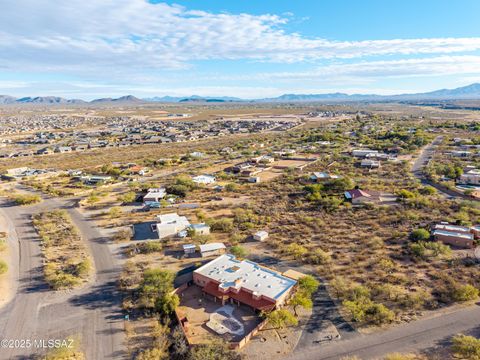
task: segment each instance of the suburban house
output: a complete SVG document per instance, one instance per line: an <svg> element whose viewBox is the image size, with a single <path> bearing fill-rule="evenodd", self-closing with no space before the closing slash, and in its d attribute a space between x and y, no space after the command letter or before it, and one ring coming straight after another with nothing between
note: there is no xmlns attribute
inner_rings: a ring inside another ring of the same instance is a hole
<svg viewBox="0 0 480 360"><path fill-rule="evenodd" d="M210 226L204 223L200 223L198 224L193 224L189 227L195 232L196 235L206 235L210 234Z"/></svg>
<svg viewBox="0 0 480 360"><path fill-rule="evenodd" d="M368 168L372 169L375 168L379 168L380 166L380 162L376 160L368 159L363 159L360 164L360 166L364 168Z"/></svg>
<svg viewBox="0 0 480 360"><path fill-rule="evenodd" d="M450 154L453 157L463 157L463 158L471 156L473 154L469 151L457 150L455 151L451 151Z"/></svg>
<svg viewBox="0 0 480 360"><path fill-rule="evenodd" d="M367 149L357 149L352 151L352 156L360 158L364 158L370 155L377 155L379 151Z"/></svg>
<svg viewBox="0 0 480 360"><path fill-rule="evenodd" d="M215 176L209 175L200 175L192 178L193 182L197 183L198 184L212 184L216 182L216 180Z"/></svg>
<svg viewBox="0 0 480 360"><path fill-rule="evenodd" d="M344 195L347 200L352 202L352 204L356 205L369 204L367 203L374 204L391 203L395 202L398 198L394 195L389 193L384 193L376 191L368 190L356 189L345 191Z"/></svg>
<svg viewBox="0 0 480 360"><path fill-rule="evenodd" d="M94 185L94 184L103 183L107 183L111 181L112 181L112 177L110 176L90 175L92 176L85 176L81 177L81 179L84 183Z"/></svg>
<svg viewBox="0 0 480 360"><path fill-rule="evenodd" d="M471 169L466 172L460 176L459 182L464 184L475 185L480 185L480 169Z"/></svg>
<svg viewBox="0 0 480 360"><path fill-rule="evenodd" d="M136 175L144 176L150 170L146 167L143 167L139 165L134 165L128 169L129 174Z"/></svg>
<svg viewBox="0 0 480 360"><path fill-rule="evenodd" d="M310 176L310 180L314 181L315 182L322 182L327 181L336 180L341 178L341 176L324 172L315 172Z"/></svg>
<svg viewBox="0 0 480 360"><path fill-rule="evenodd" d="M201 287L204 294L213 296L214 300L218 300L223 306L229 299L232 304L249 306L257 311L268 311L282 306L288 299L295 287L297 281L287 277L278 272L248 260L237 260L234 255L228 254L224 254L195 270L193 274L193 281L197 286Z"/></svg>
<svg viewBox="0 0 480 360"><path fill-rule="evenodd" d="M262 230L257 232L253 235L254 240L259 241L265 241L268 237L268 232Z"/></svg>
<svg viewBox="0 0 480 360"><path fill-rule="evenodd" d="M199 247L200 253L202 257L206 257L216 255L220 255L224 253L226 249L226 246L222 243L216 242L218 243L210 243L199 245Z"/></svg>
<svg viewBox="0 0 480 360"><path fill-rule="evenodd" d="M182 232L186 231L186 229L190 227L191 224L185 216L180 216L176 213L168 213L170 214L157 215L157 222L155 226L159 239L163 239L167 237L178 235L180 236Z"/></svg>
<svg viewBox="0 0 480 360"><path fill-rule="evenodd" d="M467 248L473 248L475 245L473 241L480 238L480 227L478 226L469 227L454 225L447 223L441 223L439 224L435 224L432 228L432 235L435 240L443 242L445 244L451 245L456 247Z"/></svg>
<svg viewBox="0 0 480 360"><path fill-rule="evenodd" d="M166 189L164 188L150 188L147 193L143 198L143 202L145 203L150 202L158 202L166 196Z"/></svg>

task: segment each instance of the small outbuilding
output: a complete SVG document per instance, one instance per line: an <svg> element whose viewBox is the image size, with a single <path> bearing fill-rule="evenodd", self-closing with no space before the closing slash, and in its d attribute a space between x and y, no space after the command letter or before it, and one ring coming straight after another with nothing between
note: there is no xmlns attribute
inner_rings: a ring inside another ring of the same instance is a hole
<svg viewBox="0 0 480 360"><path fill-rule="evenodd" d="M196 245L192 244L185 244L183 245L182 246L183 250L185 255L188 256L195 253L196 249Z"/></svg>
<svg viewBox="0 0 480 360"><path fill-rule="evenodd" d="M269 236L268 232L264 231L259 231L253 235L254 240L259 241L265 241L268 237Z"/></svg>
<svg viewBox="0 0 480 360"><path fill-rule="evenodd" d="M200 253L202 257L205 257L215 255L219 255L225 253L226 247L223 243L206 243L208 244L199 245Z"/></svg>

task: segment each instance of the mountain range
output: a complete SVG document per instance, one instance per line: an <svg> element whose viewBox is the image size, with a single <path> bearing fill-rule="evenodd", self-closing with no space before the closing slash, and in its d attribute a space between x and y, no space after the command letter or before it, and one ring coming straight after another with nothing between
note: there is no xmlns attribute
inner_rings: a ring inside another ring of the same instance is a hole
<svg viewBox="0 0 480 360"><path fill-rule="evenodd" d="M465 86L453 89L443 89L429 92L421 93L390 95L364 94L329 93L319 94L285 94L274 98L252 99L243 99L235 97L204 97L195 95L188 97L174 97L170 96L146 98L140 99L132 95L123 96L118 98L102 98L93 100L89 102L78 99L67 99L60 97L51 96L29 97L17 98L7 95L0 95L0 104L112 104L125 103L123 104L158 102L163 103L195 103L240 102L291 102L340 101L388 101L439 100L480 99L480 82Z"/></svg>

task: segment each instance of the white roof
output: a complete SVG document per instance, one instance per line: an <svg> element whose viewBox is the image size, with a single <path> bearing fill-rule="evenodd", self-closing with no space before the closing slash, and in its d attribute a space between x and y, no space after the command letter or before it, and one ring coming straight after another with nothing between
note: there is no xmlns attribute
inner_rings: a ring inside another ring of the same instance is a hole
<svg viewBox="0 0 480 360"><path fill-rule="evenodd" d="M196 248L196 245L194 244L184 244L183 247L184 251L186 249L192 249Z"/></svg>
<svg viewBox="0 0 480 360"><path fill-rule="evenodd" d="M193 181L195 182L206 183L215 182L216 179L215 176L209 175L200 175L192 178Z"/></svg>
<svg viewBox="0 0 480 360"><path fill-rule="evenodd" d="M222 243L206 243L208 244L199 245L199 248L201 253L205 252L214 251L222 249L224 249L227 247Z"/></svg>
<svg viewBox="0 0 480 360"><path fill-rule="evenodd" d="M330 174L326 172L314 172L313 175L314 177L322 179L322 178L327 179L337 179L341 177L339 175L331 174Z"/></svg>
<svg viewBox="0 0 480 360"><path fill-rule="evenodd" d="M187 226L191 225L190 224L188 220L185 216L180 216L176 213L167 213L169 214L158 215L157 218L159 223L162 224L173 224L175 223L184 224Z"/></svg>
<svg viewBox="0 0 480 360"><path fill-rule="evenodd" d="M434 227L434 229L439 230L443 230L453 232L464 232L468 233L470 230L470 228L456 225L448 224L436 224Z"/></svg>
<svg viewBox="0 0 480 360"><path fill-rule="evenodd" d="M378 153L378 151L377 150L365 149L356 149L351 152L354 154L363 154L374 153Z"/></svg>
<svg viewBox="0 0 480 360"><path fill-rule="evenodd" d="M164 188L151 188L149 189L148 190L148 194L155 194L159 193L161 194L166 193L166 189Z"/></svg>
<svg viewBox="0 0 480 360"><path fill-rule="evenodd" d="M268 232L263 230L261 231L259 231L254 234L254 235L259 237L268 236Z"/></svg>
<svg viewBox="0 0 480 360"><path fill-rule="evenodd" d="M433 233L433 235L440 235L452 237L462 238L470 240L473 240L474 237L473 234L467 233L463 233L455 232L440 230L435 230Z"/></svg>
<svg viewBox="0 0 480 360"><path fill-rule="evenodd" d="M221 284L218 286L226 289L232 287L239 289L240 287L257 294L275 300L279 298L296 284L296 281L284 276L277 272L261 266L249 260L238 261L233 254L225 254L215 259L194 271Z"/></svg>

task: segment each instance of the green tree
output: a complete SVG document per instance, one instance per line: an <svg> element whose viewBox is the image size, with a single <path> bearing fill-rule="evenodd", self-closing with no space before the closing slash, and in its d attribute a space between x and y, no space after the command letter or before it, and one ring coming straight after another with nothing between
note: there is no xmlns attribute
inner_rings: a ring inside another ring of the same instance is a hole
<svg viewBox="0 0 480 360"><path fill-rule="evenodd" d="M298 321L296 317L292 313L286 309L278 309L265 314L265 316L271 326L275 329L281 329L285 328L289 326L294 326L298 325Z"/></svg>
<svg viewBox="0 0 480 360"><path fill-rule="evenodd" d="M145 308L154 310L165 315L168 315L173 312L179 303L178 295L172 293L174 289L173 285L173 281L175 277L175 274L167 270L157 269L147 269L144 274L142 282L139 289L140 293L140 302Z"/></svg>
<svg viewBox="0 0 480 360"><path fill-rule="evenodd" d="M131 203L135 201L136 197L136 193L132 191L130 191L124 194L119 197L119 201L120 201L123 203Z"/></svg>
<svg viewBox="0 0 480 360"><path fill-rule="evenodd" d="M308 252L308 250L303 246L296 243L291 243L293 244L288 245L286 249L287 253L291 255L296 259L302 259Z"/></svg>
<svg viewBox="0 0 480 360"><path fill-rule="evenodd" d="M309 294L311 294L315 293L318 289L320 285L319 281L314 277L310 275L305 275L307 276L301 277L298 281L298 283L299 289L304 291Z"/></svg>
<svg viewBox="0 0 480 360"><path fill-rule="evenodd" d="M289 304L293 307L294 313L296 317L298 316L297 311L298 306L302 307L306 309L311 309L313 306L313 302L310 294L305 291L300 290L295 293L295 295L290 299Z"/></svg>
<svg viewBox="0 0 480 360"><path fill-rule="evenodd" d="M239 245L235 245L230 248L230 252L238 258L244 258L248 255L248 251L243 247Z"/></svg>
<svg viewBox="0 0 480 360"><path fill-rule="evenodd" d="M410 237L411 240L414 241L426 241L430 239L430 234L426 229L420 228L411 232Z"/></svg>

